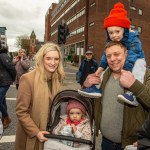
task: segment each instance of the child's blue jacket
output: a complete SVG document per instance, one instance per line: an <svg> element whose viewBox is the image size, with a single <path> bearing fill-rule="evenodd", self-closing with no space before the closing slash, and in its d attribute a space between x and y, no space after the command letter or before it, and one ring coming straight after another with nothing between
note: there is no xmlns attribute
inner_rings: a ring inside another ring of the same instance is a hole
<svg viewBox="0 0 150 150"><path fill-rule="evenodd" d="M125 29L124 37L121 42L122 42L126 45L128 52L128 54L124 67L125 70L129 70L132 71L134 64L138 58L139 59L144 58L144 51L143 51L141 42L139 38L138 32L135 30L131 32L130 32L126 30ZM108 65L106 57L105 50L100 60L99 67L101 67L105 69L106 69Z"/></svg>

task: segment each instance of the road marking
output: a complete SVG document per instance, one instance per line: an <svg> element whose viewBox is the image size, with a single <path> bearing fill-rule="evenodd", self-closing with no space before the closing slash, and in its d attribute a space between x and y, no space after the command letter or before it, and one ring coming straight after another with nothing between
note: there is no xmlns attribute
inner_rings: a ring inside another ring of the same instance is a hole
<svg viewBox="0 0 150 150"><path fill-rule="evenodd" d="M64 72L67 74L72 74L73 75L74 74L75 76L76 73Z"/></svg>
<svg viewBox="0 0 150 150"><path fill-rule="evenodd" d="M15 101L17 99L15 98L6 98L6 100L10 100Z"/></svg>
<svg viewBox="0 0 150 150"><path fill-rule="evenodd" d="M8 135L10 136L2 136L1 140L0 138L0 143L6 143L11 142L15 142L15 137L17 136L13 135Z"/></svg>
<svg viewBox="0 0 150 150"><path fill-rule="evenodd" d="M16 87L16 85L10 85L10 87Z"/></svg>

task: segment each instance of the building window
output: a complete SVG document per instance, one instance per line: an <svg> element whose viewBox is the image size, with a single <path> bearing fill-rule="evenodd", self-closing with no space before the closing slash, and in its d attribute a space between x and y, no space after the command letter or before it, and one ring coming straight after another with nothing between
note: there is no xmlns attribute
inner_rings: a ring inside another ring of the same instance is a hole
<svg viewBox="0 0 150 150"><path fill-rule="evenodd" d="M91 45L90 44L89 49L93 49L94 47L95 46Z"/></svg>
<svg viewBox="0 0 150 150"><path fill-rule="evenodd" d="M142 33L142 27L138 27L138 29L137 29L139 33Z"/></svg>
<svg viewBox="0 0 150 150"><path fill-rule="evenodd" d="M136 9L136 7L132 6L130 6L130 9L135 11Z"/></svg>
<svg viewBox="0 0 150 150"><path fill-rule="evenodd" d="M71 31L69 36L68 37L68 38L73 36L77 34L81 34L79 33L84 32L84 26L81 27L73 31Z"/></svg>
<svg viewBox="0 0 150 150"><path fill-rule="evenodd" d="M140 8L139 10L139 15L142 15L143 13L143 12Z"/></svg>
<svg viewBox="0 0 150 150"><path fill-rule="evenodd" d="M78 18L85 14L85 9L81 10L78 14L77 12L77 15L76 15L70 19L66 22L67 25L71 23Z"/></svg>
<svg viewBox="0 0 150 150"><path fill-rule="evenodd" d="M96 23L92 22L89 24L90 27L94 25Z"/></svg>
<svg viewBox="0 0 150 150"><path fill-rule="evenodd" d="M52 36L58 32L58 30L56 30L52 32L51 35Z"/></svg>
<svg viewBox="0 0 150 150"><path fill-rule="evenodd" d="M1 40L5 40L5 38L1 38Z"/></svg>
<svg viewBox="0 0 150 150"><path fill-rule="evenodd" d="M135 29L135 25L131 25L131 29Z"/></svg>
<svg viewBox="0 0 150 150"><path fill-rule="evenodd" d="M94 1L91 5L90 3L90 7L92 7L96 4L95 3Z"/></svg>
<svg viewBox="0 0 150 150"><path fill-rule="evenodd" d="M77 34L82 33L80 32L84 32L84 27L81 27L77 29Z"/></svg>

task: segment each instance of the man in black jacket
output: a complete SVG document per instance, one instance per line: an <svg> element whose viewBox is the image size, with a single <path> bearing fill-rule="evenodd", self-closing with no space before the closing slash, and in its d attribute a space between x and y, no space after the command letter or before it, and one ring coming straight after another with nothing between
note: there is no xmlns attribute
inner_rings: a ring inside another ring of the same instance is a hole
<svg viewBox="0 0 150 150"><path fill-rule="evenodd" d="M85 55L85 59L81 62L81 64L79 68L78 77L78 84L79 82L82 88L82 86L86 78L89 74L95 73L98 68L98 64L97 64L96 60L93 59L93 52L91 50L87 50L89 51L86 51Z"/></svg>
<svg viewBox="0 0 150 150"><path fill-rule="evenodd" d="M11 120L8 114L7 109L6 98L6 94L10 86L13 82L15 80L16 74L15 66L14 65L7 53L8 51L8 49L7 48L3 48L1 49L0 50L0 110L2 114L2 120L4 129L8 127L11 122Z"/></svg>

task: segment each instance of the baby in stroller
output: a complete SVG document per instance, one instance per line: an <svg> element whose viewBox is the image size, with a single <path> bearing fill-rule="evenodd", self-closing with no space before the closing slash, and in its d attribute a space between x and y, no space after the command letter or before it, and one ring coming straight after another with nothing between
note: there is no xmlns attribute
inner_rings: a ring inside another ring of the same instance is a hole
<svg viewBox="0 0 150 150"><path fill-rule="evenodd" d="M91 129L91 125L89 120L86 114L86 110L83 104L78 101L74 99L69 99L66 108L66 114L61 115L60 118L59 122L55 128L53 129L52 134L56 135L60 135L71 136L77 138L79 138L92 141L91 140L91 134L92 136ZM85 144L83 144L76 142L64 140L49 139L49 140L44 143L44 150L72 150L76 149L81 150L90 150L90 146Z"/></svg>

